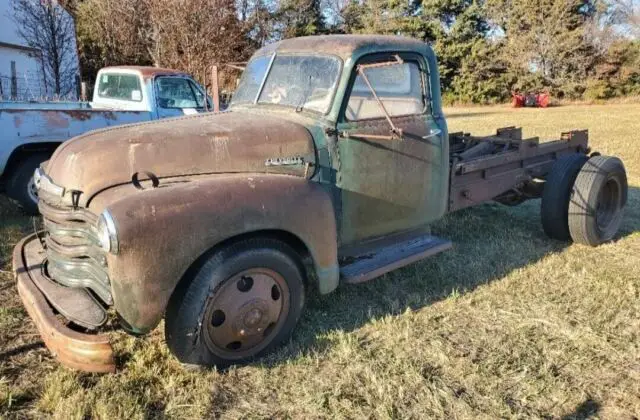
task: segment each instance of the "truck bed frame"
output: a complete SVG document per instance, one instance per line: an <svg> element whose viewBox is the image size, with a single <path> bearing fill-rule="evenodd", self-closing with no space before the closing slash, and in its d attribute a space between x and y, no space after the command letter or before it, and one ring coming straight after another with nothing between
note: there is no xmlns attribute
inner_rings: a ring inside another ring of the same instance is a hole
<svg viewBox="0 0 640 420"><path fill-rule="evenodd" d="M488 201L496 201L508 205L515 205L532 198L537 198L541 196L545 178L558 158L564 155L576 153L588 154L588 130L579 130L562 133L560 140L541 143L538 137L522 139L522 128L506 127L497 130L496 136L480 137L460 132L450 134L450 170L449 213Z"/></svg>

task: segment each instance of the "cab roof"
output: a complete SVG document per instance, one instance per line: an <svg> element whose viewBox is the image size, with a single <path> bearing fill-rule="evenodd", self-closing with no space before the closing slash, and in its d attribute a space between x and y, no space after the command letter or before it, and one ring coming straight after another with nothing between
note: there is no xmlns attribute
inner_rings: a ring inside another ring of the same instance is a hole
<svg viewBox="0 0 640 420"><path fill-rule="evenodd" d="M425 48L427 44L418 40L406 37L386 35L321 35L293 38L284 40L265 46L255 54L258 55L267 55L274 52L293 53L309 53L330 54L337 55L344 59L347 59L355 54L363 52L372 52L390 50L420 50Z"/></svg>
<svg viewBox="0 0 640 420"><path fill-rule="evenodd" d="M111 66L101 69L110 71L113 70L122 70L133 71L140 74L144 78L150 78L163 75L188 75L188 73L181 71L172 69L156 67L148 66Z"/></svg>

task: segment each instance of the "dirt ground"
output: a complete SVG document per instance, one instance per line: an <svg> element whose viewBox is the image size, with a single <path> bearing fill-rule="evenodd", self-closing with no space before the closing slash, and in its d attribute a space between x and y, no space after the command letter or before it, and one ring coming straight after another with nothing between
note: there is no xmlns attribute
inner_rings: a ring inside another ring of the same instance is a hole
<svg viewBox="0 0 640 420"><path fill-rule="evenodd" d="M592 149L622 158L629 174L630 194L622 229L614 242L595 248L549 240L543 233L539 219L539 200L512 209L492 203L450 215L432 228L435 234L453 240L454 249L362 285L341 287L333 296L311 298L294 338L278 352L256 364L223 372L212 370L200 372L183 369L164 346L162 326L148 337L135 339L121 332L112 333L120 370L114 375L81 374L60 367L45 349L19 301L11 271L10 253L20 237L32 230L32 221L0 197L0 415L9 418L196 418L203 417L244 418L582 418L638 419L640 410L640 104L514 109L503 107L448 108L450 131L464 130L488 135L501 126L524 126L525 135L552 138L569 129L589 127Z"/></svg>

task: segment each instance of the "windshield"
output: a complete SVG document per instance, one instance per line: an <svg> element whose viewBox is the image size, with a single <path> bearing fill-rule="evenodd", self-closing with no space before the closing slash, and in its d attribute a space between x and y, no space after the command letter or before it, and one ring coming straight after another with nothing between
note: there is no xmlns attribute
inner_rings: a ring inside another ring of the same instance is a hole
<svg viewBox="0 0 640 420"><path fill-rule="evenodd" d="M340 62L337 58L325 56L276 55L258 100L258 104L270 104L293 107L300 110L305 109L325 114L330 107L334 89L337 82L341 67ZM253 103L259 90L270 63L272 56L260 56L251 60L244 72L231 104Z"/></svg>

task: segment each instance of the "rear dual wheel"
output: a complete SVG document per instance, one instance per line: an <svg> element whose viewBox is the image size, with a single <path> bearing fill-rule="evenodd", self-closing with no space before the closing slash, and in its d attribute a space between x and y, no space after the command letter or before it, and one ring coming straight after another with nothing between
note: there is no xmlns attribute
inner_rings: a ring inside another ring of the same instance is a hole
<svg viewBox="0 0 640 420"><path fill-rule="evenodd" d="M544 232L551 238L563 241L569 240L570 236L568 220L569 214L568 210L574 184L579 172L588 159L587 155L579 154L570 154L572 155L562 156L556 161L547 177L543 191L541 205L541 219Z"/></svg>
<svg viewBox="0 0 640 420"><path fill-rule="evenodd" d="M588 245L595 246L613 239L621 224L624 207L626 203L628 186L625 169L621 161L616 157L596 156L589 159L581 153L560 158L554 165L546 181L542 197L542 206L541 210L542 222L545 233L552 238L560 240L569 240Z"/></svg>
<svg viewBox="0 0 640 420"><path fill-rule="evenodd" d="M185 282L171 299L166 312L165 330L167 343L173 354L184 364L225 367L230 365L246 363L270 351L289 338L301 314L304 303L304 272L297 255L288 245L277 240L256 238L243 241L224 248L211 255Z"/></svg>
<svg viewBox="0 0 640 420"><path fill-rule="evenodd" d="M574 241L580 243L595 246L611 240L619 230L622 221L623 209L627 200L628 187L626 173L623 163L617 157L595 156L588 161L582 168L575 181L569 206L568 213L569 230Z"/></svg>

